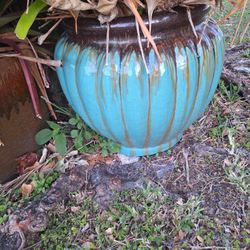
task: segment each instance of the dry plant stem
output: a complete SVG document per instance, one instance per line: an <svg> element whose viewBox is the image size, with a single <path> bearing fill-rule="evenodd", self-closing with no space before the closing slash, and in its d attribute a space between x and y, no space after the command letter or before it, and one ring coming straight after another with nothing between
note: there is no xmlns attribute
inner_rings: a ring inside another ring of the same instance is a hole
<svg viewBox="0 0 250 250"><path fill-rule="evenodd" d="M156 7L157 7L158 1L159 0L146 0L147 6L148 15L149 25L149 33L152 34L152 21L153 13ZM149 47L149 40L147 43L147 47Z"/></svg>
<svg viewBox="0 0 250 250"><path fill-rule="evenodd" d="M75 25L75 33L78 34L78 24L77 20L78 22L79 11L73 11L71 10L69 11L71 15L74 19Z"/></svg>
<svg viewBox="0 0 250 250"><path fill-rule="evenodd" d="M186 150L184 148L183 150L183 156L185 160L185 173L187 184L191 183L190 182L189 167L188 158L188 154Z"/></svg>
<svg viewBox="0 0 250 250"><path fill-rule="evenodd" d="M23 71L27 84L31 97L35 113L37 118L42 119L40 104L39 102L37 90L35 83L27 64L26 63L24 59L18 58L19 61L23 69Z"/></svg>
<svg viewBox="0 0 250 250"><path fill-rule="evenodd" d="M140 34L139 25L137 21L135 19L137 34L139 47L140 47L141 54L143 61L147 74L148 75L149 75L149 71L146 63L144 52L142 47Z"/></svg>
<svg viewBox="0 0 250 250"><path fill-rule="evenodd" d="M247 24L240 37L240 43L242 43L244 37L250 25L250 19Z"/></svg>
<svg viewBox="0 0 250 250"><path fill-rule="evenodd" d="M31 1L27 0L26 7L26 14L28 14L29 10L29 2Z"/></svg>
<svg viewBox="0 0 250 250"><path fill-rule="evenodd" d="M22 175L9 182L5 184L1 187L0 195L2 196L6 196L11 193L17 188L21 186L29 177L30 176L35 172L35 169L34 169L29 172Z"/></svg>
<svg viewBox="0 0 250 250"><path fill-rule="evenodd" d="M156 45L153 38L149 32L145 24L137 10L137 9L134 4L131 0L124 0L125 3L130 9L134 15L136 19L136 20L139 24L142 31L145 37L148 39L152 46L158 58L159 62L161 62L161 58Z"/></svg>
<svg viewBox="0 0 250 250"><path fill-rule="evenodd" d="M46 21L44 24L43 24L38 27L38 29L41 29L47 26L48 25L53 21L51 20Z"/></svg>
<svg viewBox="0 0 250 250"><path fill-rule="evenodd" d="M62 61L54 60L48 60L39 58L35 58L27 56L23 56L19 53L7 54L9 53L2 53L1 52L0 57L15 57L19 59L26 60L32 62L44 64L49 66L60 67L62 63L60 62Z"/></svg>
<svg viewBox="0 0 250 250"><path fill-rule="evenodd" d="M42 95L47 99L48 99L48 96L45 87L49 88L49 84L46 77L44 70L41 64L42 63L37 63L38 69L40 73L41 77L43 81L43 84L38 81L37 80L37 84L40 90ZM52 116L56 121L57 119L57 117L50 102L46 102L46 104ZM28 39L27 39L34 54L37 59L38 57L38 56L35 49L34 48L30 40Z"/></svg>
<svg viewBox="0 0 250 250"><path fill-rule="evenodd" d="M54 158L52 157L50 157L42 163L41 164L39 163L36 167L32 169L28 172L21 175L13 180L9 182L8 182L1 187L0 195L5 196L12 193L13 191L14 190L18 188L31 176L35 173L38 172Z"/></svg>
<svg viewBox="0 0 250 250"><path fill-rule="evenodd" d="M244 2L244 6L242 11L241 13L240 20L235 31L233 38L230 45L232 46L235 42L235 40L238 35L239 29L241 25L243 18L246 8L246 7L248 0L245 0Z"/></svg>
<svg viewBox="0 0 250 250"><path fill-rule="evenodd" d="M187 13L190 25L191 25L192 29L193 32L196 38L198 38L198 36L195 29L192 19L190 8L187 8Z"/></svg>
<svg viewBox="0 0 250 250"><path fill-rule="evenodd" d="M106 41L106 63L104 64L108 65L109 55L109 40L110 30L110 26L108 22L107 21L107 26Z"/></svg>
<svg viewBox="0 0 250 250"><path fill-rule="evenodd" d="M72 18L72 16L70 15L55 15L57 16L52 16L46 17L36 18L36 20L54 20L54 19L58 20L60 18L64 19L65 18Z"/></svg>
<svg viewBox="0 0 250 250"><path fill-rule="evenodd" d="M43 35L41 35L38 39L38 44L40 45L44 44L43 43L46 39L52 32L60 23L63 19L61 17L49 30L48 32Z"/></svg>
<svg viewBox="0 0 250 250"><path fill-rule="evenodd" d="M218 22L220 24L224 22L224 21L228 19L232 16L238 11L243 8L244 4L249 0L239 0L235 2L230 1L232 2L230 3L233 3L234 7L223 19Z"/></svg>
<svg viewBox="0 0 250 250"><path fill-rule="evenodd" d="M204 33L206 28L207 28L209 20L213 19L212 18L213 13L214 15L214 9L213 7L212 11L210 11L209 15L205 21L204 27L201 34L198 44L199 46L201 43L203 35L202 34Z"/></svg>
<svg viewBox="0 0 250 250"><path fill-rule="evenodd" d="M42 66L40 62L37 63L37 64L42 78L44 83L44 86L47 88L49 88L49 82L48 82L44 71ZM36 58L39 58L36 52L36 50L35 50L33 45L29 39L27 37L27 40Z"/></svg>

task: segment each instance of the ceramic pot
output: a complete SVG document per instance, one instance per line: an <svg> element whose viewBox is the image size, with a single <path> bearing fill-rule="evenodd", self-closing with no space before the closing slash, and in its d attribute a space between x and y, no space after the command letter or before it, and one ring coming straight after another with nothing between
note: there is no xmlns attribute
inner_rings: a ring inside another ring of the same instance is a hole
<svg viewBox="0 0 250 250"><path fill-rule="evenodd" d="M63 90L71 106L94 131L121 144L121 153L128 155L149 155L166 150L176 144L181 138L183 133L205 110L213 96L219 80L223 64L224 46L223 35L215 22L205 20L210 9L203 5L193 9L191 13L195 31L193 31L185 8L175 8L176 13L159 12L154 14L152 24L152 34L161 55L161 62L159 62L152 48L147 46L147 41L141 33L142 45L149 73L147 73L140 51L134 17L125 17L116 19L110 25L108 57L106 51L106 42L107 26L99 24L98 20L90 19L80 19L78 23L78 34L75 34L73 21L65 23L65 33L56 45L55 54L55 59L62 60L63 66L56 70ZM146 15L143 20L148 23Z"/></svg>
<svg viewBox="0 0 250 250"><path fill-rule="evenodd" d="M0 58L0 135L0 139L4 146L0 144L0 183L4 182L15 176L17 173L17 164L16 159L20 156L28 152L31 152L38 149L38 145L35 143L34 136L41 128L45 126L45 121L39 119L35 116L31 100L26 83L23 72L18 60L14 58ZM44 104L42 106L42 113L44 118L48 117L48 111Z"/></svg>

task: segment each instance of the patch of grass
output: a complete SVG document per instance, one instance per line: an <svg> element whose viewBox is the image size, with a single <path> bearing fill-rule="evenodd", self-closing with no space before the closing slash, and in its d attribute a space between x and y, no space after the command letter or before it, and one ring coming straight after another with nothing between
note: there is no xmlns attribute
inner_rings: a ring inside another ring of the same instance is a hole
<svg viewBox="0 0 250 250"><path fill-rule="evenodd" d="M174 219L174 223L177 231L192 232L195 223L202 215L202 211L204 210L200 207L201 199L200 197L190 197L184 204L182 200L178 202L174 209L174 214L173 212Z"/></svg>
<svg viewBox="0 0 250 250"><path fill-rule="evenodd" d="M62 207L56 210L63 210L63 211L51 214L49 229L48 227L45 232L41 233L40 237L40 241L36 248L37 249L53 249L62 250L66 248L72 249L75 243L75 238L85 230L89 230L88 228L89 226L88 221L91 220L91 216L96 210L90 198L86 198L83 204L78 211L77 210L74 214L71 210L72 207L70 206L66 208L62 205ZM67 213L67 216L64 214Z"/></svg>
<svg viewBox="0 0 250 250"><path fill-rule="evenodd" d="M17 209L21 207L29 201L32 200L39 198L39 195L49 189L53 182L58 178L59 174L60 173L55 170L51 171L47 172L49 173L34 173L27 181L27 183L31 183L31 181L34 186L34 189L31 194L27 197L22 197L21 190L22 189L18 188L14 190L7 196L0 195L0 225L4 224L7 220L8 219L10 214L11 214Z"/></svg>
<svg viewBox="0 0 250 250"><path fill-rule="evenodd" d="M219 90L223 97L224 96L227 100L228 102L233 103L234 103L239 100L240 97L239 92L239 87L237 85L229 84L225 84L223 80L222 79L219 83Z"/></svg>
<svg viewBox="0 0 250 250"><path fill-rule="evenodd" d="M223 136L223 132L228 125L228 120L227 116L224 115L222 110L219 107L215 106L212 110L213 112L211 116L214 120L216 122L212 125L215 125L209 129L209 136L212 138L217 139Z"/></svg>
<svg viewBox="0 0 250 250"><path fill-rule="evenodd" d="M229 44L232 40L232 39L235 35L235 31L240 19L241 15L241 10L237 12L231 16L229 20L225 20L224 22L220 24L220 26L224 34L226 43ZM233 8L233 6L227 0L223 0L223 7L221 10L218 8L216 9L214 14L213 17L216 20L222 20ZM249 20L250 10L250 4L248 3L246 7L245 14L243 15L242 22L240 26L238 34L235 42L238 43L243 32ZM249 28L244 37L243 42L249 42L250 32Z"/></svg>
<svg viewBox="0 0 250 250"><path fill-rule="evenodd" d="M161 249L161 247L168 236L167 230L170 222L167 216L169 211L168 207L170 203L169 199L158 189L148 186L146 189L125 191L120 193L115 201L111 203L107 210L103 211L94 204L90 199L86 199L77 213L68 213L67 217L63 214L54 213L51 222L50 228L41 234L40 249L61 249L70 248L76 245L81 249L88 245L90 249L105 249L109 248L136 249L153 248Z"/></svg>
<svg viewBox="0 0 250 250"><path fill-rule="evenodd" d="M188 234L195 233L198 223L202 216L201 197L191 197L185 202L181 199L175 202L161 192L162 190L154 186L149 185L144 189L123 191L117 194L117 198L104 210L97 206L90 197L84 199L84 201L77 208L75 202L70 202L62 206L59 210L63 212L53 211L51 217L49 228L41 234L40 240L36 245L36 249L134 249L165 249L169 244L173 246L175 240L178 246L178 238L181 231L185 233L184 237Z"/></svg>
<svg viewBox="0 0 250 250"><path fill-rule="evenodd" d="M247 162L245 161L241 161L239 156L237 154L231 161L228 159L225 160L225 164L224 168L226 176L230 183L234 184L243 194L248 195L250 194L250 170Z"/></svg>

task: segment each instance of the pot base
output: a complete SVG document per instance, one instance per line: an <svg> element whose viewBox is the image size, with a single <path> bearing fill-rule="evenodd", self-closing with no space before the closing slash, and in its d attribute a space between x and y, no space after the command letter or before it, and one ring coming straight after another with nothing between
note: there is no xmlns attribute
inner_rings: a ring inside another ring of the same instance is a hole
<svg viewBox="0 0 250 250"><path fill-rule="evenodd" d="M182 138L182 134L177 136L165 143L158 146L145 148L131 148L124 146L121 145L120 153L129 156L140 156L151 155L168 150L169 149L176 145L181 139Z"/></svg>

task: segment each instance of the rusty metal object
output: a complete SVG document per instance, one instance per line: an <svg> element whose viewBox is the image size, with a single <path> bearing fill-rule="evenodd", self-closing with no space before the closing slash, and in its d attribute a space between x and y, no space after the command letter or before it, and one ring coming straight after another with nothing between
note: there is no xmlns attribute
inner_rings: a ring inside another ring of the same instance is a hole
<svg viewBox="0 0 250 250"><path fill-rule="evenodd" d="M24 153L36 150L38 147L34 140L34 136L41 128L45 122L35 117L35 116L24 76L18 60L14 58L1 58L0 61L0 131L0 138L2 145L0 148L0 182L4 182L16 174L16 163L15 159ZM44 104L43 107L43 112L44 114L48 113Z"/></svg>

